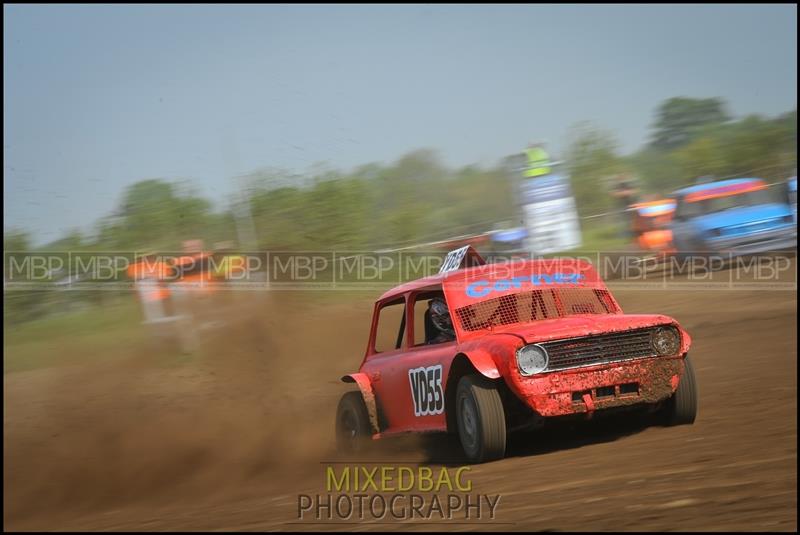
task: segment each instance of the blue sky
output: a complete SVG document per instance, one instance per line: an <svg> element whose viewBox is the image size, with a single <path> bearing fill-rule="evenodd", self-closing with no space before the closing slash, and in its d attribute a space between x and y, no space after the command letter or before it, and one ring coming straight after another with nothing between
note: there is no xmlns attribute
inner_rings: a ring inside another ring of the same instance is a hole
<svg viewBox="0 0 800 535"><path fill-rule="evenodd" d="M52 241L71 228L86 229L117 206L125 186L145 178L187 179L205 196L222 204L235 187L231 177L266 166L304 172L318 161L343 170L368 162L390 162L415 148L434 147L449 165L490 164L523 148L529 140L546 140L555 152L563 150L570 126L585 119L614 132L624 153L645 143L655 107L669 96L723 97L734 115L754 113L773 115L797 108L797 10L795 5L581 5L349 5L177 6L5 5L4 14L4 228L30 229L37 242Z"/></svg>

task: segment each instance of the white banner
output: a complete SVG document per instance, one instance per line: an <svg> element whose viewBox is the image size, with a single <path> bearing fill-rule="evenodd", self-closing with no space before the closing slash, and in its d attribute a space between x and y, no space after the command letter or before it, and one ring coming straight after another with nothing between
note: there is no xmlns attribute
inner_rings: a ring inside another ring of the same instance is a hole
<svg viewBox="0 0 800 535"><path fill-rule="evenodd" d="M577 211L567 178L556 173L539 177L523 179L521 185L522 207L526 222L528 251L538 254L547 254L574 249L581 245L581 235Z"/></svg>

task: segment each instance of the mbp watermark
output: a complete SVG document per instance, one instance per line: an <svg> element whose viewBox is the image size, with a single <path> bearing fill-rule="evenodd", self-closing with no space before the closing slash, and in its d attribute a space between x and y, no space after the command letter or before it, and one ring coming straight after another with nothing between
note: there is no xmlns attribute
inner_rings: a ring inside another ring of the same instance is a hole
<svg viewBox="0 0 800 535"><path fill-rule="evenodd" d="M4 252L4 290L65 290L74 289L97 290L134 290L141 281L187 286L213 286L222 289L258 290L358 290L381 291L406 282L437 275L446 255L446 250L389 252L353 251L228 251L224 253L138 252ZM619 288L652 290L693 289L726 289L797 290L795 251L742 256L731 252L703 252L660 254L634 251L568 254L548 259L524 251L511 254L488 253L484 256L488 267L447 277L468 281L475 277L508 278L506 274L523 275L525 271L540 269L534 265L526 266L525 261L542 259L557 270L558 262L578 260L592 265L601 279Z"/></svg>

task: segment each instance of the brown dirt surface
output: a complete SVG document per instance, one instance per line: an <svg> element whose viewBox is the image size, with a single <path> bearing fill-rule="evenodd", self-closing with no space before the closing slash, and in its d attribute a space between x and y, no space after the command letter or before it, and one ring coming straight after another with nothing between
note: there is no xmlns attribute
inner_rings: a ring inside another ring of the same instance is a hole
<svg viewBox="0 0 800 535"><path fill-rule="evenodd" d="M333 458L333 418L339 396L349 387L338 382L339 376L357 369L366 344L373 294L338 302L329 295L316 304L307 292L267 292L252 299L195 354L178 361L144 348L121 348L132 357L9 373L4 375L4 526L6 530L156 530L407 529L444 530L797 530L797 389L796 290L708 290L702 291L624 290L624 286L613 291L627 313L663 313L677 318L693 337L692 357L699 387L699 415L694 425L671 428L612 422L520 435L511 440L507 459L470 468L474 492L501 495L494 524L408 523L322 526L296 523L298 494L325 493L325 463ZM426 453L412 440L382 446L383 459L407 462L424 460Z"/></svg>

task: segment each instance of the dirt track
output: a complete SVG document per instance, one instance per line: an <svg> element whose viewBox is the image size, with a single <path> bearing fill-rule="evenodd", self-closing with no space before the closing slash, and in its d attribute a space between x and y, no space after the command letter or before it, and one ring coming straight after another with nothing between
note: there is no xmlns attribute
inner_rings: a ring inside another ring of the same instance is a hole
<svg viewBox="0 0 800 535"><path fill-rule="evenodd" d="M4 529L173 530L222 529L255 530L308 529L364 529L370 526L295 525L298 493L324 493L324 461L332 459L332 415L343 388L337 377L358 367L366 339L372 295L358 302L315 307L294 300L292 294L275 292L264 296L232 327L194 359L167 363L139 348L120 348L132 355L122 363L72 366L6 374L4 426ZM518 437L507 459L471 469L474 491L502 495L495 520L504 525L380 524L379 529L640 530L797 530L797 390L796 291L713 290L673 293L657 290L614 290L626 312L662 312L676 317L694 337L692 354L700 390L700 409L696 425L676 428L646 427L634 425L582 426L576 431ZM386 458L407 461L424 458L420 450L385 449Z"/></svg>

